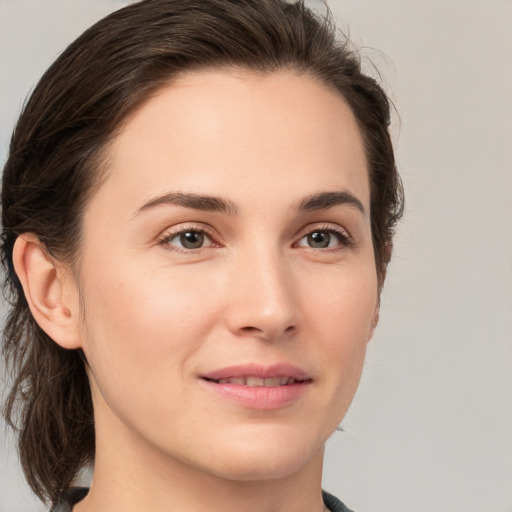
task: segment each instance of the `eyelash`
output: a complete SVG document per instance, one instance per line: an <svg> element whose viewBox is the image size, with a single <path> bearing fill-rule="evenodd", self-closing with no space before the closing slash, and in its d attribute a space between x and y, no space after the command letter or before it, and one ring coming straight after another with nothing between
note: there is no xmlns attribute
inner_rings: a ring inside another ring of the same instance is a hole
<svg viewBox="0 0 512 512"><path fill-rule="evenodd" d="M157 244L164 246L169 249L184 253L196 252L202 249L210 247L218 247L222 246L215 241L213 236L209 229L204 226L190 225L185 228L172 232L167 232L157 240ZM200 247L196 249L192 249L171 245L170 242L187 233L197 233L205 235L211 241L211 245L206 247Z"/></svg>
<svg viewBox="0 0 512 512"><path fill-rule="evenodd" d="M346 247L350 247L353 243L353 241L348 232L343 229L339 227L335 227L330 224L325 224L323 225L316 225L313 229L309 228L301 233L303 233L299 239L294 245L295 245L301 241L305 238L315 233L326 233L330 235L334 234L337 239L339 244L333 248L323 248L303 247L315 251L321 250L333 252L342 250Z"/></svg>
<svg viewBox="0 0 512 512"><path fill-rule="evenodd" d="M191 225L170 233L166 233L157 240L157 244L178 252L186 253L195 252L211 247L221 247L221 244L217 243L210 230L203 226ZM299 239L292 245L295 246L301 241L314 233L326 233L330 235L334 234L338 241L338 245L333 248L318 248L303 246L304 248L315 251L327 251L332 252L341 250L352 245L353 241L349 234L344 230L340 228L334 228L331 224L316 226L312 229L303 230ZM211 245L207 246L203 246L196 248L188 248L171 245L170 242L187 233L196 233L204 235L210 240Z"/></svg>

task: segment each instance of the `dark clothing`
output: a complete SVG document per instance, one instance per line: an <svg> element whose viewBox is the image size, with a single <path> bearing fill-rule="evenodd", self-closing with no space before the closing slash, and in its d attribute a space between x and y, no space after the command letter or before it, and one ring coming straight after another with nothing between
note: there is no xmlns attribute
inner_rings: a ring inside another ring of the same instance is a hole
<svg viewBox="0 0 512 512"><path fill-rule="evenodd" d="M324 503L327 508L332 512L354 512L347 507L340 501L334 496L322 490Z"/></svg>
<svg viewBox="0 0 512 512"><path fill-rule="evenodd" d="M74 505L84 498L87 494L89 489L82 487L75 487L70 489L64 493L59 501L52 508L50 512L71 512Z"/></svg>
<svg viewBox="0 0 512 512"><path fill-rule="evenodd" d="M75 487L64 493L61 499L58 503L53 506L50 512L71 512L74 505L85 497L88 491L88 488L79 487ZM323 498L325 506L332 512L353 512L349 509L335 497L323 491Z"/></svg>

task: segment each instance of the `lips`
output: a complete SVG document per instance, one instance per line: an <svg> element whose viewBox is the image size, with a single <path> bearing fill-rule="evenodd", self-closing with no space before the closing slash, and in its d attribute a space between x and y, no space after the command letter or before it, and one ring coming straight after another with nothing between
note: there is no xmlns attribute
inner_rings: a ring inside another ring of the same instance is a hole
<svg viewBox="0 0 512 512"><path fill-rule="evenodd" d="M253 387L273 387L289 385L294 384L297 382L301 382L303 381L287 376L282 376L266 378L263 378L255 376L245 376L241 377L234 377L221 379L213 381L222 384L226 384L226 383L246 386Z"/></svg>
<svg viewBox="0 0 512 512"><path fill-rule="evenodd" d="M201 376L202 383L217 395L245 408L273 410L288 406L296 402L309 388L313 381L310 375L305 371L295 366L287 364L280 364L268 366L252 365L246 365L229 367L213 371Z"/></svg>
<svg viewBox="0 0 512 512"><path fill-rule="evenodd" d="M254 364L234 366L227 367L204 374L201 378L219 383L227 383L250 386L263 386L268 387L288 385L300 382L311 380L310 375L304 370L296 366L284 363L267 366Z"/></svg>

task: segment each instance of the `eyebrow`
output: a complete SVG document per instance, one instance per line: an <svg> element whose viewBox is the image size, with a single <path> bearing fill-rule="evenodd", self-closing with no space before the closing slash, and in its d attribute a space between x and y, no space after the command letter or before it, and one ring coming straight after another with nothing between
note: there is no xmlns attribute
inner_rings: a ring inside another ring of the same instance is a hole
<svg viewBox="0 0 512 512"><path fill-rule="evenodd" d="M235 203L229 200L212 196L207 196L189 193L170 192L152 199L148 201L136 211L135 216L150 209L165 205L177 205L187 208L205 211L224 213L235 215L239 213L239 208ZM298 212L309 211L316 211L330 208L340 205L349 205L359 210L362 214L366 215L366 211L361 201L348 191L321 192L307 196L301 200L297 208Z"/></svg>
<svg viewBox="0 0 512 512"><path fill-rule="evenodd" d="M236 204L228 200L216 197L182 193L175 193L171 192L150 200L137 210L136 215L153 208L164 205L176 205L192 209L205 211L225 213L233 215L238 213L238 208Z"/></svg>
<svg viewBox="0 0 512 512"><path fill-rule="evenodd" d="M340 205L349 205L359 210L364 215L366 215L366 211L361 201L350 192L345 190L344 191L326 192L322 192L310 195L304 198L299 204L298 211L314 211L326 209Z"/></svg>

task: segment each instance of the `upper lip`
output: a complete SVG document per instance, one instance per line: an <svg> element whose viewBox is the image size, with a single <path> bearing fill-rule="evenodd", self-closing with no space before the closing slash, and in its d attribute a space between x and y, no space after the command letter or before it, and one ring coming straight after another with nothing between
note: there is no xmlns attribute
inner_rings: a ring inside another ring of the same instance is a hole
<svg viewBox="0 0 512 512"><path fill-rule="evenodd" d="M289 377L299 381L310 380L311 376L304 370L296 366L286 363L280 363L267 366L256 364L247 364L227 367L212 371L201 375L202 379L215 380L245 377L250 376L264 378Z"/></svg>

